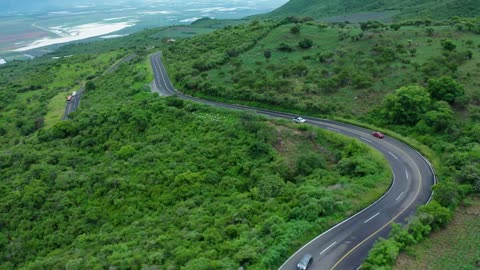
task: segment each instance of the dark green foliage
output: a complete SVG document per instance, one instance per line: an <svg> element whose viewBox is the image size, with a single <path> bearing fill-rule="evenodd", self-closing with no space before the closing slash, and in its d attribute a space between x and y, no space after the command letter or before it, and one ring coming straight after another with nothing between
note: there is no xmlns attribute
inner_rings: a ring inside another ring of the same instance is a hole
<svg viewBox="0 0 480 270"><path fill-rule="evenodd" d="M388 27L391 27L389 28L395 31L398 31L401 27L401 25L399 24L392 24Z"/></svg>
<svg viewBox="0 0 480 270"><path fill-rule="evenodd" d="M264 56L267 60L271 58L272 54L270 50L265 50L264 52Z"/></svg>
<svg viewBox="0 0 480 270"><path fill-rule="evenodd" d="M366 22L361 22L360 25L361 30L365 32L366 31L374 30L385 27L384 26L383 23L376 21L370 21Z"/></svg>
<svg viewBox="0 0 480 270"><path fill-rule="evenodd" d="M313 41L309 39L307 39L307 38L303 40L298 43L299 47L303 49L308 49L312 47L313 45Z"/></svg>
<svg viewBox="0 0 480 270"><path fill-rule="evenodd" d="M444 101L438 101L433 104L433 110L427 112L423 117L426 125L432 128L434 132L438 132L440 133L449 131L453 129L455 125L454 121L455 119L454 113L452 109L448 103Z"/></svg>
<svg viewBox="0 0 480 270"><path fill-rule="evenodd" d="M446 180L448 181L443 181L434 186L433 191L434 189L434 198L438 203L444 207L453 208L457 206L460 202L463 197L460 191L460 188L456 182Z"/></svg>
<svg viewBox="0 0 480 270"><path fill-rule="evenodd" d="M438 79L430 79L428 82L427 89L433 99L438 100L442 100L452 104L455 102L455 99L464 95L464 86L459 83L451 77L445 76Z"/></svg>
<svg viewBox="0 0 480 270"><path fill-rule="evenodd" d="M293 48L289 45L285 43L280 43L278 47L277 48L278 51L285 52L292 52L293 50Z"/></svg>
<svg viewBox="0 0 480 270"><path fill-rule="evenodd" d="M425 30L428 36L433 36L435 31L436 30L432 27L427 27Z"/></svg>
<svg viewBox="0 0 480 270"><path fill-rule="evenodd" d="M456 176L456 180L461 183L468 184L472 185L474 189L478 192L480 192L480 165L478 162L478 158L476 158L469 164L464 165L457 173Z"/></svg>
<svg viewBox="0 0 480 270"><path fill-rule="evenodd" d="M456 46L453 42L453 41L446 39L441 42L442 47L446 50L449 51L454 51L456 48Z"/></svg>
<svg viewBox="0 0 480 270"><path fill-rule="evenodd" d="M299 34L301 29L300 26L301 25L296 24L290 28L290 33L294 34L295 35Z"/></svg>
<svg viewBox="0 0 480 270"><path fill-rule="evenodd" d="M96 89L96 86L94 82L90 80L88 81L87 81L85 85L85 89L88 91L91 91Z"/></svg>

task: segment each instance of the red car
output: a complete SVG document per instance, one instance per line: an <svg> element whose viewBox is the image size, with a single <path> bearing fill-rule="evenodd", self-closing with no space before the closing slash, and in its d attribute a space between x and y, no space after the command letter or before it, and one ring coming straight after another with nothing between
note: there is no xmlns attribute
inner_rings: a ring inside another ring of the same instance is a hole
<svg viewBox="0 0 480 270"><path fill-rule="evenodd" d="M373 132L372 135L373 136L377 138L382 139L384 138L384 134L381 133L381 132L375 131L377 132Z"/></svg>

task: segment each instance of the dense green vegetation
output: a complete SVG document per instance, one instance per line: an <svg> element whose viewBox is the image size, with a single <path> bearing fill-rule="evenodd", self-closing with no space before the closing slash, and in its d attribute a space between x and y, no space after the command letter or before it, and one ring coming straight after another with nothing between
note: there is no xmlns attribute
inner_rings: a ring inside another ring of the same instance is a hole
<svg viewBox="0 0 480 270"><path fill-rule="evenodd" d="M310 239L379 197L389 183L389 172L382 158L358 142L300 125L264 119L252 115L213 109L172 98L165 99L150 94L146 85L151 79L146 55L160 49L178 88L187 94L314 115L348 118L395 131L432 149L440 182L435 188L434 202L418 210L418 215L404 228L395 225L391 238L380 242L371 253L365 268L389 267L400 251L425 238L430 232L446 226L455 209L467 194L480 191L480 91L476 79L480 74L480 20L455 18L440 22L424 19L387 24L371 20L358 25L345 23L328 24L315 22L307 17L292 17L280 20L253 21L212 31L225 22L202 20L190 28L175 27L147 30L121 39L65 46L53 55L75 55L55 61L46 57L27 63L14 62L0 68L0 170L0 267L35 269L134 267L156 267L163 269L235 269L241 266L256 269L274 269L297 248ZM85 81L86 90L81 109L67 121L45 123L48 111L52 114L62 94ZM139 54L137 60L106 76L100 76L112 63L132 52ZM180 38L174 42L166 42L171 37Z"/></svg>
<svg viewBox="0 0 480 270"><path fill-rule="evenodd" d="M138 58L112 73L99 76L113 63L130 51L114 50L96 57L82 52L93 49L74 44L71 49L80 55L56 60L45 58L28 62L17 62L0 68L3 81L2 88L0 163L0 269L75 269L134 268L151 267L161 269L235 269L242 266L252 269L273 269L306 241L374 201L387 189L391 179L390 172L382 156L357 141L287 121L268 120L246 113L224 111L172 98L162 98L150 93L146 85L151 78L142 48L137 50ZM43 121L52 100L87 79L80 110L70 115L70 120L58 122L43 128Z"/></svg>
<svg viewBox="0 0 480 270"><path fill-rule="evenodd" d="M170 70L182 90L190 94L277 108L288 108L311 114L326 114L359 117L372 110L390 92L407 84L425 84L430 78L435 79L448 75L456 77L464 84L468 99L475 103L479 96L474 92L477 86L474 77L479 75L478 58L474 57L479 51L480 38L475 30L479 27L478 21L455 20L449 25L431 26L432 22L421 22L421 27L405 23L391 26L373 22L362 24L360 28L353 25L328 25L309 21L295 24L285 21L274 24L253 22L248 25L227 28L212 34L182 41L169 46L165 56ZM265 38L259 40L254 31L249 31L250 35L241 35L245 28L258 29L275 27ZM246 44L246 48L255 43L249 50L230 48L232 44ZM237 40L228 39L230 35L235 35ZM453 50L444 49L453 46Z"/></svg>
<svg viewBox="0 0 480 270"><path fill-rule="evenodd" d="M376 19L380 16L384 19L415 19L419 18L446 19L450 18L454 16L469 17L477 16L480 12L480 7L477 1L473 0L425 0L421 1L415 0L386 0L382 1L374 0L335 0L331 1L317 0L290 0L288 3L270 13L258 16L264 18L294 16L309 16L318 19L342 15L355 15L360 16L363 20ZM355 19L355 16L350 17Z"/></svg>
<svg viewBox="0 0 480 270"><path fill-rule="evenodd" d="M459 269L469 269L474 270L480 267L480 234L473 234L471 233L480 231L480 221L478 217L480 214L480 197L474 197L465 202L456 212L452 221L447 228L436 233L432 234L430 238L419 244L407 248L407 251L401 254L395 265L394 269L402 269L406 270L413 269L436 269L440 270Z"/></svg>
<svg viewBox="0 0 480 270"><path fill-rule="evenodd" d="M400 251L426 237L432 232L447 225L456 207L467 194L480 191L480 144L479 129L480 91L478 82L474 78L479 76L479 20L455 18L447 21L418 20L386 25L375 20L355 25L342 23L330 25L313 22L308 18L296 18L292 17L276 23L268 35L257 41L255 46L237 55L228 55L226 46L221 39L212 35L205 39L201 48L199 40L185 40L180 43L169 46L165 56L180 89L190 94L222 100L316 115L339 116L353 119L395 131L402 136L412 138L432 149L428 153L435 163L440 182L435 188L434 202L419 209L416 217L404 228L396 226L390 239L381 241L371 253L363 268L370 269L390 266ZM216 53L222 60L207 66L196 65L195 59L202 59L203 55L211 55L210 51L201 49L209 46L216 47ZM226 36L244 30L239 26L218 31ZM242 27L266 27L273 22L254 22ZM240 42L247 43L253 37L245 35ZM177 45L182 47L182 57L177 57Z"/></svg>

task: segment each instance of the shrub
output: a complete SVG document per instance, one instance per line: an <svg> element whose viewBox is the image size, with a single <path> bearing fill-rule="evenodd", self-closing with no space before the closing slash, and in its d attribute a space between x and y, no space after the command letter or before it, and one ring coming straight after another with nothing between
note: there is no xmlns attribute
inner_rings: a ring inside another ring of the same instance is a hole
<svg viewBox="0 0 480 270"><path fill-rule="evenodd" d="M304 49L308 49L312 47L313 45L313 41L309 39L305 38L305 39L299 42L298 45L300 48Z"/></svg>

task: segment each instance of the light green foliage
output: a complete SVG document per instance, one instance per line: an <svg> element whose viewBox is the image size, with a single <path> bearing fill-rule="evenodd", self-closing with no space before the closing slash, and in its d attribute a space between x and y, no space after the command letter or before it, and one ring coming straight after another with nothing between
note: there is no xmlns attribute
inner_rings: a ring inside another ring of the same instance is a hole
<svg viewBox="0 0 480 270"><path fill-rule="evenodd" d="M374 248L369 251L369 256L362 265L361 269L369 270L380 269L389 269L389 267L394 262L397 257L400 250L395 241L390 239L381 239L375 244Z"/></svg>
<svg viewBox="0 0 480 270"><path fill-rule="evenodd" d="M392 228L389 237L390 238L397 242L397 244L401 249L416 243L416 241L414 237L407 229L403 228L401 224L394 223L393 225L392 223Z"/></svg>
<svg viewBox="0 0 480 270"><path fill-rule="evenodd" d="M419 207L418 211L420 217L424 223L430 225L434 230L445 227L451 219L452 215L451 211L447 208L442 206L436 201L433 201L427 205Z"/></svg>
<svg viewBox="0 0 480 270"><path fill-rule="evenodd" d="M412 125L416 124L421 118L422 114L426 112L430 105L430 96L424 87L417 86L407 86L396 90L393 94L389 94L384 100L382 107L382 113L388 123Z"/></svg>

